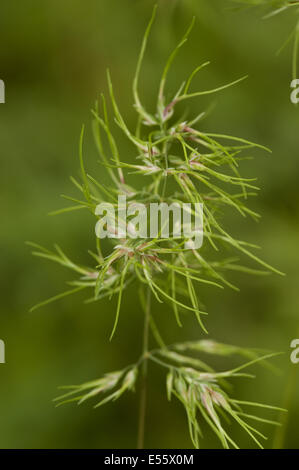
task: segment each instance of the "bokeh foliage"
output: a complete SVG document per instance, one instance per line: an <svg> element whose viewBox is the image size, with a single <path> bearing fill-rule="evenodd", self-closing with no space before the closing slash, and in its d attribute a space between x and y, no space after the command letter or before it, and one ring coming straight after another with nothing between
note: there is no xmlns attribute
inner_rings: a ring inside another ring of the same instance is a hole
<svg viewBox="0 0 299 470"><path fill-rule="evenodd" d="M93 217L78 211L65 217L46 217L47 212L65 205L59 194L73 192L69 176L79 174L77 147L82 121L87 124L85 158L91 174L102 174L91 135L89 111L100 91L105 90L105 70L108 65L112 72L119 105L133 121L132 95L128 95L142 35L154 2L139 0L46 1L38 3L30 0L23 3L12 1L2 3L0 21L2 46L0 53L1 77L6 82L6 104L0 107L2 239L2 290L0 337L6 341L7 364L0 367L1 386L0 414L1 418L0 447L133 447L135 443L137 417L134 394L126 396L115 405L94 411L88 406L55 408L51 401L57 394L56 385L81 382L118 368L136 359L140 352L142 316L133 288L125 297L121 325L111 345L108 340L115 312L115 304L83 305L80 298L68 298L30 314L28 310L35 303L60 291L67 274L53 266L33 259L24 244L25 240L42 241L46 247L58 242L69 253L77 253L78 261L85 263L87 247L93 249ZM235 235L263 246L263 258L288 274L284 279L274 275L257 279L236 273L230 277L241 289L240 293L228 290L218 292L200 287L209 311L208 328L216 339L237 345L287 351L277 362L283 373L279 376L259 367L255 382L244 380L236 386L236 392L251 399L289 407L290 411L283 446L299 448L296 427L299 414L298 377L299 366L291 365L289 358L289 344L298 334L298 190L297 141L298 109L290 103L291 53L287 48L277 58L276 53L292 28L292 13L263 21L255 9L236 11L224 0L160 0L158 19L150 41L142 75L143 99L148 105L156 94L160 71L170 50L179 39L194 14L197 20L187 47L176 61L177 75L169 79L174 91L196 62L212 61L211 65L196 81L203 90L249 73L249 80L218 95L213 111L203 124L204 129L241 136L266 145L274 151L272 155L255 154L255 159L245 163L244 174L258 178L262 189L258 199L251 201L251 207L263 215L260 224L225 214L226 224ZM148 414L147 446L190 447L184 413L167 400L160 386L163 375L151 370L149 407L156 412ZM169 309L157 304L155 312L167 341L203 338L192 315L185 315L183 330L170 321ZM211 101L203 96L192 105L195 112L205 109ZM205 443L206 448L219 445L209 433ZM131 151L123 139L124 153ZM129 339L133 333L137 339L133 342ZM265 425L265 434L273 432ZM273 446L271 438L266 446Z"/></svg>

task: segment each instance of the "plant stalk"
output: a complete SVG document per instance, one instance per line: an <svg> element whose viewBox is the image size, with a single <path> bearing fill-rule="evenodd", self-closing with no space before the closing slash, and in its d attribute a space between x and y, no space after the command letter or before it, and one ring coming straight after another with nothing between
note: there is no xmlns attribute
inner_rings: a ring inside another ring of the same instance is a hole
<svg viewBox="0 0 299 470"><path fill-rule="evenodd" d="M139 407L139 421L138 428L137 449L143 449L144 447L145 422L146 414L147 390L147 373L148 363L147 358L149 338L150 310L151 312L151 292L148 286L146 303L145 310L144 326L143 333L143 359L141 374L142 374L141 383L141 389Z"/></svg>

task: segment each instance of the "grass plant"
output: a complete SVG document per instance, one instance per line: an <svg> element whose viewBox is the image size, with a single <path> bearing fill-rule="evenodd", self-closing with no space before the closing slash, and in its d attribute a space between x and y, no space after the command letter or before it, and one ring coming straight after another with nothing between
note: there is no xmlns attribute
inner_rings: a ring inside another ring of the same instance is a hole
<svg viewBox="0 0 299 470"><path fill-rule="evenodd" d="M262 276L270 272L279 272L255 254L256 246L233 237L221 223L221 210L226 206L243 218L248 216L258 221L259 215L248 207L247 199L259 191L253 178L242 178L239 173L240 161L249 157L254 149L269 151L263 146L235 136L203 131L201 123L206 113L201 109L197 116L181 117L177 109L180 103L205 95L217 93L241 82L244 77L212 89L193 91L193 82L196 75L209 63L200 64L172 96L167 92L167 81L175 56L186 42L194 24L194 20L168 59L161 76L156 104L153 109L146 109L140 96L140 72L149 36L156 12L156 7L144 35L133 83L133 95L137 121L135 131L130 129L118 105L110 71L107 72L110 105L113 111L113 120L108 115L108 105L103 94L92 111L92 128L102 166L110 177L109 187L86 172L83 156L84 127L81 132L79 147L81 181L71 178L79 194L78 198L66 197L73 204L52 213L59 214L85 209L94 214L97 204L106 200L116 206L118 195L125 195L128 201L137 203L186 202L203 204L204 246L197 250L191 240L175 237L148 239L131 238L119 240L111 239L111 251L104 255L100 239L96 238L96 251L91 253L91 266L83 266L72 259L57 245L53 251L31 242L34 255L52 261L70 270L76 275L66 291L36 305L32 310L82 290L89 293L87 303L117 297L117 306L110 336L111 341L117 329L120 315L126 314L121 308L123 295L130 284L135 284L144 314L143 350L136 362L123 369L105 374L101 378L77 385L63 387L64 393L55 400L58 405L71 402L81 403L92 399L96 408L118 399L124 394L140 386L138 448L144 447L147 366L149 362L165 370L166 393L169 399L177 399L185 409L191 441L197 449L203 436L202 423L207 423L218 438L224 448L239 447L229 432L230 422L236 422L260 448L265 437L251 422L260 422L279 425L275 420L258 416L261 409L277 412L278 408L260 403L237 399L230 385L234 380L254 377L246 370L259 362L270 359L275 354L227 345L210 339L200 339L172 345L165 345L152 314L156 303L167 303L178 326L182 325L182 312L186 311L193 315L203 335L208 334L205 322L207 312L198 294L202 284L221 290L226 286L238 290L229 278L229 272L236 271ZM236 367L216 372L201 355L238 356L246 360ZM132 152L136 158L133 163L127 161L114 135L115 126L119 127L131 144ZM138 189L127 183L129 173L138 173L142 189ZM256 266L246 267L240 259L249 258ZM149 348L149 332L157 343L154 349Z"/></svg>

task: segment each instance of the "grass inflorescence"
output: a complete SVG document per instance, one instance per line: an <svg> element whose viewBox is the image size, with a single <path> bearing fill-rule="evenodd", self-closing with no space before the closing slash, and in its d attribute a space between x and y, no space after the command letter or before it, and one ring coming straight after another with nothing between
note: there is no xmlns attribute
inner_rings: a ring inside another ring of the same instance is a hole
<svg viewBox="0 0 299 470"><path fill-rule="evenodd" d="M247 198L258 191L255 180L239 176L240 161L249 157L254 147L267 151L263 146L235 136L203 131L201 123L205 116L204 110L196 116L181 118L177 111L179 103L205 95L216 93L242 81L244 77L212 89L192 92L192 83L196 76L208 63L199 65L171 97L166 91L168 74L175 56L187 40L193 26L194 20L169 58L162 73L155 111L146 109L140 97L139 82L141 67L156 9L155 8L144 37L133 83L134 108L137 114L137 124L134 132L129 128L118 106L110 73L107 74L110 104L113 111L114 121L108 115L108 105L103 94L92 111L92 127L101 162L110 177L109 187L86 172L83 157L84 127L81 132L79 147L81 182L71 178L80 194L77 198L64 196L74 204L53 213L86 209L94 213L99 202L108 201L116 207L119 195L125 195L129 202L149 204L153 202L171 204L176 202L203 203L203 220L204 248L196 249L191 240L183 237L132 238L117 240L111 238L111 249L108 255L103 254L100 239L96 238L96 252L89 252L94 264L83 266L70 259L58 245L52 251L32 243L35 255L55 262L75 272L78 278L69 282L70 289L36 305L33 309L82 290L92 292L86 302L92 302L116 296L117 304L110 340L114 335L118 325L124 291L132 283L138 284L140 299L145 315L144 349L141 356L136 363L120 371L109 373L99 379L76 386L67 387L66 393L58 399L59 403L73 401L81 403L90 398L101 397L96 406L117 400L124 392L134 389L139 376L145 381L146 363L150 361L166 369L167 395L178 399L185 408L192 442L196 448L202 435L200 422L204 420L216 434L224 447L238 447L222 424L223 415L237 422L260 447L264 436L246 421L253 420L275 423L243 411L243 406L269 407L258 403L243 402L232 397L226 381L236 377L253 377L241 370L272 356L207 340L188 342L167 347L163 341L149 309L150 299L170 304L177 325L182 325L181 311L193 313L203 331L207 333L205 322L206 310L198 296L196 286L203 284L221 288L225 286L237 289L226 276L226 272L237 271L263 275L270 271L279 272L254 254L255 245L234 238L221 224L218 215L222 207L230 208L243 217L249 216L256 220L260 217L247 206ZM226 356L236 354L247 357L249 362L231 370L217 372L199 358L193 356L194 351ZM136 158L133 163L126 161L112 130L116 124L130 142ZM220 256L223 248L249 258L257 264L256 268L244 266L236 256ZM143 189L138 189L127 183L129 173L138 173ZM158 344L158 349L148 350L148 332L149 328ZM217 256L209 257L209 250L214 250Z"/></svg>

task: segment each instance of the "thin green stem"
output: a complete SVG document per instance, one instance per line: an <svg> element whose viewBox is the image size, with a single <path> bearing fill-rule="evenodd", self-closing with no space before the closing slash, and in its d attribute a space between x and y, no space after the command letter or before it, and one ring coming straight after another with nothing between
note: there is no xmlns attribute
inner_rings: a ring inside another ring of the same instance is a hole
<svg viewBox="0 0 299 470"><path fill-rule="evenodd" d="M151 291L148 287L147 293L147 297L145 309L144 327L143 334L143 355L144 359L142 365L142 380L140 397L139 408L139 421L138 428L137 449L144 449L145 420L146 414L147 390L147 360L149 337L150 311L151 311Z"/></svg>

